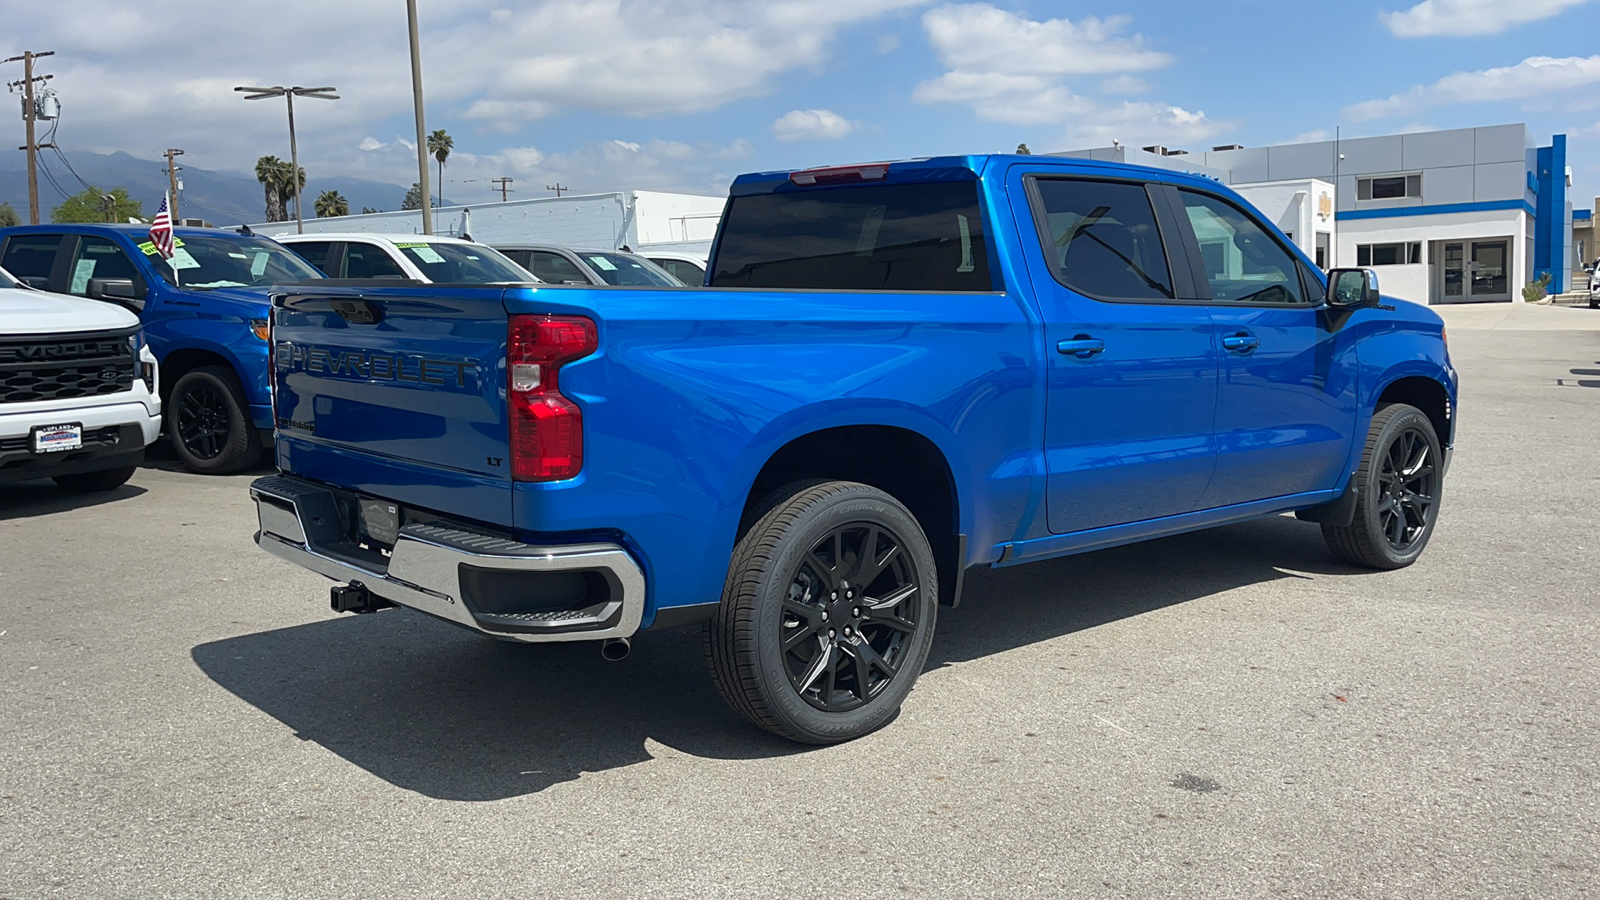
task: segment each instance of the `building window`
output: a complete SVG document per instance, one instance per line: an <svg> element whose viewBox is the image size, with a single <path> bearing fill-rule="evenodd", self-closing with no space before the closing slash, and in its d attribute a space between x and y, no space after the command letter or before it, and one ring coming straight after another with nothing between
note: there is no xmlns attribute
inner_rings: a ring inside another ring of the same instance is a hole
<svg viewBox="0 0 1600 900"><path fill-rule="evenodd" d="M1363 201L1372 200L1421 198L1421 174L1413 174L1363 178L1357 179L1357 199Z"/></svg>
<svg viewBox="0 0 1600 900"><path fill-rule="evenodd" d="M1403 243L1362 244L1357 246L1357 265L1361 267L1414 264L1423 263L1421 242Z"/></svg>

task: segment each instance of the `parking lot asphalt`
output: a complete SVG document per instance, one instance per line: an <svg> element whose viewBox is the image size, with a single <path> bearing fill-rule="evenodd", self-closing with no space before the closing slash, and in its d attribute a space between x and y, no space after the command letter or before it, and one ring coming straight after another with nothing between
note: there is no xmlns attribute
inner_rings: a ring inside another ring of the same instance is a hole
<svg viewBox="0 0 1600 900"><path fill-rule="evenodd" d="M844 747L798 748L744 725L715 695L694 629L641 637L627 661L604 662L594 646L504 645L407 611L336 617L327 610L327 581L256 550L247 476L205 479L158 457L119 491L86 500L40 484L0 487L0 898L721 897L1581 897L1600 891L1600 632L1596 615L1600 501L1600 312L1504 307L1446 311L1462 388L1458 446L1434 543L1414 568L1378 575L1334 563L1315 527L1284 516L1016 569L972 571L962 607L942 613L932 659L897 723Z"/></svg>

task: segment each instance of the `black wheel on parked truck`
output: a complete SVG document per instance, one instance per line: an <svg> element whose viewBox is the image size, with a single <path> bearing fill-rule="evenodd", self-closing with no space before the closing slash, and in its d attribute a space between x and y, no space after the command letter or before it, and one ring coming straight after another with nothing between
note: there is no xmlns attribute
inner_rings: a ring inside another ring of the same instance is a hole
<svg viewBox="0 0 1600 900"><path fill-rule="evenodd" d="M117 468L78 474L54 476L53 481L64 490L75 492L96 492L112 490L126 483L138 468L137 466L125 466Z"/></svg>
<svg viewBox="0 0 1600 900"><path fill-rule="evenodd" d="M252 422L243 389L233 371L228 366L201 366L186 373L174 385L164 410L169 436L178 455L190 470L203 474L232 474L251 467L259 458L262 449Z"/></svg>
<svg viewBox="0 0 1600 900"><path fill-rule="evenodd" d="M1359 470L1355 473L1357 502L1352 524L1346 527L1322 525L1326 541L1335 554L1355 565L1378 569L1398 569L1415 562L1425 548L1436 522L1444 473L1442 447L1431 419L1420 410L1404 403L1381 407L1373 417Z"/></svg>
<svg viewBox="0 0 1600 900"><path fill-rule="evenodd" d="M915 518L897 499L873 487L851 482L806 482L779 491L767 511L744 532L735 547L721 603L706 632L707 661L723 698L750 721L790 740L816 744L839 743L870 733L893 719L925 663L934 633L938 592L935 562L928 540Z"/></svg>

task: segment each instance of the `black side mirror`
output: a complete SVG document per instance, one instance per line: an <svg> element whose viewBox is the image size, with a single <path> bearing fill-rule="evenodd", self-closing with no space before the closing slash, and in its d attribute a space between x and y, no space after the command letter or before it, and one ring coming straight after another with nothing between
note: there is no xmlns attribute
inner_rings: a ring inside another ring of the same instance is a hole
<svg viewBox="0 0 1600 900"><path fill-rule="evenodd" d="M1328 274L1326 301L1330 307L1338 309L1356 309L1381 304L1377 274L1370 269L1332 269Z"/></svg>
<svg viewBox="0 0 1600 900"><path fill-rule="evenodd" d="M146 291L131 278L89 278L86 288L86 295L92 299L114 302L127 306L137 311L143 310Z"/></svg>

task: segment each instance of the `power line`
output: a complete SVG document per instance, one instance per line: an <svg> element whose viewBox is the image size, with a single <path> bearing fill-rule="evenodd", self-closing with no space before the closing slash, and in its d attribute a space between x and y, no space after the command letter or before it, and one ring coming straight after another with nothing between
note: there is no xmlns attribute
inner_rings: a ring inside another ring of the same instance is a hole
<svg viewBox="0 0 1600 900"><path fill-rule="evenodd" d="M508 177L497 177L490 180L502 194L502 202L507 202L507 194L514 191L507 186L513 182L513 179Z"/></svg>

